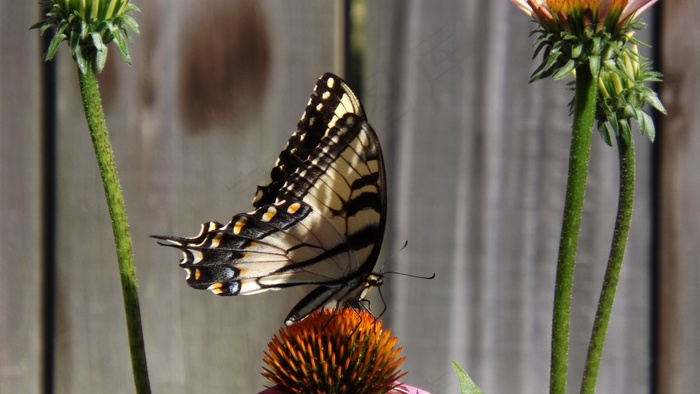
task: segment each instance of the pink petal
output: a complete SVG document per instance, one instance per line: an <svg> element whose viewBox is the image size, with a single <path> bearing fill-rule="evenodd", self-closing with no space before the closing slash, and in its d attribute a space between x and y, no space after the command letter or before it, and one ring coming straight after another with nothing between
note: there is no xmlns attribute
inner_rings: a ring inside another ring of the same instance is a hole
<svg viewBox="0 0 700 394"><path fill-rule="evenodd" d="M613 2L613 0L602 0L598 8L598 20L604 20L606 17Z"/></svg>
<svg viewBox="0 0 700 394"><path fill-rule="evenodd" d="M393 393L400 394L398 393L411 394L430 394L430 393L421 389L416 388L405 384L402 384L391 391L390 390L390 394L395 394Z"/></svg>
<svg viewBox="0 0 700 394"><path fill-rule="evenodd" d="M400 384L402 385L396 387L389 393L393 393L400 394L398 393L409 394L431 394L428 392L411 386L404 384ZM275 387L268 388L260 392L259 394L280 394L281 392L276 390Z"/></svg>
<svg viewBox="0 0 700 394"><path fill-rule="evenodd" d="M533 11L531 6L527 4L527 1L523 0L509 0L512 4L516 5L520 10L532 17L534 16Z"/></svg>
<svg viewBox="0 0 700 394"><path fill-rule="evenodd" d="M623 21L627 19L630 15L635 14L635 17L642 13L648 8L657 2L659 0L630 0L625 8L625 9L620 17L620 20Z"/></svg>

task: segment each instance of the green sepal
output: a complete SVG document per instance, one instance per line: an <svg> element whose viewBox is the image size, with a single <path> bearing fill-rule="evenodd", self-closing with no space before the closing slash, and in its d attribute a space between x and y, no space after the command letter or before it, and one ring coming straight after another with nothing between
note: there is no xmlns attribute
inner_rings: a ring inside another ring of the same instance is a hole
<svg viewBox="0 0 700 394"><path fill-rule="evenodd" d="M123 59L127 64L132 65L127 44L118 29L113 32L114 41Z"/></svg>
<svg viewBox="0 0 700 394"><path fill-rule="evenodd" d="M644 111L640 109L639 114L637 121L639 126L641 134L647 136L652 143L655 139L655 127L654 122L651 116Z"/></svg>
<svg viewBox="0 0 700 394"><path fill-rule="evenodd" d="M81 74L85 75L87 72L88 66L88 62L83 53L82 47L79 44L75 49L73 56L78 66L81 73Z"/></svg>
<svg viewBox="0 0 700 394"><path fill-rule="evenodd" d="M590 56L589 57L589 67L592 75L596 78L598 77L600 71L601 65L601 60L600 56L596 55L592 55Z"/></svg>
<svg viewBox="0 0 700 394"><path fill-rule="evenodd" d="M107 56L107 49L106 45L102 41L102 35L98 32L93 32L91 35L93 44L96 50L95 63L95 69L97 73L100 73L103 69L105 65Z"/></svg>
<svg viewBox="0 0 700 394"><path fill-rule="evenodd" d="M128 14L132 12L140 12L140 9L134 4L130 2L129 2L124 9L119 12L121 14ZM135 31L138 33L138 32L136 29Z"/></svg>
<svg viewBox="0 0 700 394"><path fill-rule="evenodd" d="M534 52L532 59L534 59L538 56L542 49L546 47L550 44L547 40L537 39L535 43L536 46Z"/></svg>
<svg viewBox="0 0 700 394"><path fill-rule="evenodd" d="M44 62L49 61L53 59L61 43L67 38L65 34L55 34L50 43L44 56Z"/></svg>
<svg viewBox="0 0 700 394"><path fill-rule="evenodd" d="M32 25L29 29L30 30L38 29L41 28L40 32L42 33L47 29L51 27L52 26L47 25L45 21L41 21Z"/></svg>
<svg viewBox="0 0 700 394"><path fill-rule="evenodd" d="M69 35L68 39L69 49L72 56L75 56L76 51L77 51L80 44L80 38L78 35L74 34L73 35Z"/></svg>
<svg viewBox="0 0 700 394"><path fill-rule="evenodd" d="M564 78L570 74L575 69L576 65L576 61L572 59L571 59L558 70L552 77L555 80L559 80Z"/></svg>
<svg viewBox="0 0 700 394"><path fill-rule="evenodd" d="M618 122L618 135L622 138L625 143L625 144L629 145L632 137L632 132L630 124L628 120L626 119L619 119Z"/></svg>
<svg viewBox="0 0 700 394"><path fill-rule="evenodd" d="M138 28L138 25L135 19L129 15L125 15L122 17L124 25L130 29L138 35L140 32ZM128 30L124 27L123 29L127 35L128 34ZM137 7L134 6L133 9L137 11L139 11Z"/></svg>
<svg viewBox="0 0 700 394"><path fill-rule="evenodd" d="M563 53L556 48L552 48L552 49L547 55L547 61L544 68L545 71L550 70L557 62L557 61L562 54Z"/></svg>
<svg viewBox="0 0 700 394"><path fill-rule="evenodd" d="M644 89L648 89L648 95L646 91L645 93L644 91L644 101L660 112L666 115L667 113L665 108L659 99L655 92L654 92L650 89L646 88Z"/></svg>
<svg viewBox="0 0 700 394"><path fill-rule="evenodd" d="M84 40L87 39L88 35L90 34L90 30L88 25L86 21L82 19L79 19L80 33L79 38L80 36L80 40Z"/></svg>
<svg viewBox="0 0 700 394"><path fill-rule="evenodd" d="M597 122L597 128L600 135L603 140L608 146L612 147L612 135L611 137L609 122L605 119L599 119Z"/></svg>

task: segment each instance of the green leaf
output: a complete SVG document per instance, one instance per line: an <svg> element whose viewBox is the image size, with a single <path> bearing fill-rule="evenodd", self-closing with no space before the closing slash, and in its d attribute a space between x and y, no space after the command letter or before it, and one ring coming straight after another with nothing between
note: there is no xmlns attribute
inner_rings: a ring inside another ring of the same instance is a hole
<svg viewBox="0 0 700 394"><path fill-rule="evenodd" d="M484 394L482 390L476 385L462 368L454 361L451 361L460 383L460 389L462 394Z"/></svg>

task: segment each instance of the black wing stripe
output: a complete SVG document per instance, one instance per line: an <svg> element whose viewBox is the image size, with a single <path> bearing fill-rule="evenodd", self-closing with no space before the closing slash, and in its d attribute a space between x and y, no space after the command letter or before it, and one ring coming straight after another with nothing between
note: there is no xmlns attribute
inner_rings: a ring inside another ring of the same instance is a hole
<svg viewBox="0 0 700 394"><path fill-rule="evenodd" d="M354 195L353 199L348 202L346 208L346 214L348 217L352 217L363 211L368 209L380 214L381 210L381 199L377 192L364 192L355 197Z"/></svg>

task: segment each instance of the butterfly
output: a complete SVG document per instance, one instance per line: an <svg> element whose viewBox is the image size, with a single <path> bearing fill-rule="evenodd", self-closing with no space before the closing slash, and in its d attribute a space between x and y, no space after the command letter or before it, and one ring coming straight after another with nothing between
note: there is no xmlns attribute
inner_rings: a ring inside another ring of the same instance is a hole
<svg viewBox="0 0 700 394"><path fill-rule="evenodd" d="M382 275L373 272L380 251L386 224L387 200L385 167L378 137L368 122L363 108L358 98L341 78L327 72L318 81L294 133L281 153L270 174L271 183L258 187L253 202L254 212L235 214L228 224L209 222L204 224L196 237L153 236L167 242L160 244L180 249L184 255L179 265L186 271L186 282L195 289L207 289L221 296L247 295L301 285L316 285L314 289L296 304L284 321L287 326L302 320L312 312L334 302L337 307L359 307L370 289L382 284Z"/></svg>

